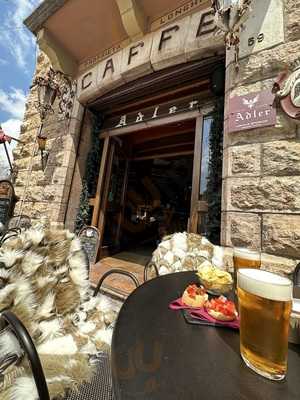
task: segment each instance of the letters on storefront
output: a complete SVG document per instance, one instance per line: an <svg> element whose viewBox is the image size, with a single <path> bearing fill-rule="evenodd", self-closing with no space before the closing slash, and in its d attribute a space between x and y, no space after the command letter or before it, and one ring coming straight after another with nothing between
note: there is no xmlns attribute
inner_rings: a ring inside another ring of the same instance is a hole
<svg viewBox="0 0 300 400"><path fill-rule="evenodd" d="M123 80L123 75L125 75L130 71L147 69L141 67L149 64L149 71L163 68L158 64L162 63L163 67L178 63L176 60L176 55L179 57L185 56L187 62L189 58L195 60L195 53L202 54L211 47L214 40L219 47L223 40L222 36L215 25L214 20L214 14L212 9L207 9L201 11L174 24L163 28L159 31L148 34L140 41L117 52L110 57L100 62L91 69L79 77L79 100L84 101L95 93L100 91L104 88L108 89L112 89L112 83Z"/></svg>
<svg viewBox="0 0 300 400"><path fill-rule="evenodd" d="M200 98L194 95L194 96L176 101L160 104L130 113L106 119L102 128L104 130L108 130L130 126L140 123L162 118L181 113L190 111L194 111L199 109L200 103Z"/></svg>

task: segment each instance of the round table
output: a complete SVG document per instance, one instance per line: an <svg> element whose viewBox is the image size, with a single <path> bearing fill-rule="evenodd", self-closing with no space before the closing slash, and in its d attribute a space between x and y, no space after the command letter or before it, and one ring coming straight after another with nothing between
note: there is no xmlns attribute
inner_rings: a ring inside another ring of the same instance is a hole
<svg viewBox="0 0 300 400"><path fill-rule="evenodd" d="M300 346L290 345L289 350L287 379L282 382L273 382L259 376L246 367L239 354L239 332L229 329L187 324L181 312L168 309L169 302L179 297L188 284L198 281L193 272L182 272L159 277L147 282L134 291L124 304L119 314L114 331L111 350L113 383L116 400L139 399L148 400L222 400L300 400Z"/></svg>

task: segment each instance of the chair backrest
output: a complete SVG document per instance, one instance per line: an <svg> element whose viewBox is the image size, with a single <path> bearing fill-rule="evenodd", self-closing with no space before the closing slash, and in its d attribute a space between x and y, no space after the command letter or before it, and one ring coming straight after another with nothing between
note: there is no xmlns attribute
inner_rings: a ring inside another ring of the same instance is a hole
<svg viewBox="0 0 300 400"><path fill-rule="evenodd" d="M93 296L94 297L96 297L103 283L106 278L113 274L117 274L129 277L133 282L135 284L136 288L139 287L139 282L135 275L134 276L131 272L119 269L110 269L112 270L108 271L105 273L103 275L100 279L94 291Z"/></svg>
<svg viewBox="0 0 300 400"><path fill-rule="evenodd" d="M299 286L300 288L300 262L296 267L293 274L293 282L295 286Z"/></svg>
<svg viewBox="0 0 300 400"><path fill-rule="evenodd" d="M37 390L40 400L50 400L49 394L46 381L41 362L31 337L25 327L15 314L10 311L6 310L1 312L0 318L5 320L6 323L10 328L15 335L21 347L24 351L28 358Z"/></svg>
<svg viewBox="0 0 300 400"><path fill-rule="evenodd" d="M149 271L154 270L156 277L160 276L159 275L159 272L157 267L155 263L152 261L152 257L149 262L145 265L144 272L144 282L146 282L149 278Z"/></svg>
<svg viewBox="0 0 300 400"><path fill-rule="evenodd" d="M27 229L31 227L31 220L29 216L25 215L15 215L17 216L13 216L9 221L8 226L9 229L14 228L22 228Z"/></svg>
<svg viewBox="0 0 300 400"><path fill-rule="evenodd" d="M2 246L4 242L5 242L9 239L13 237L16 237L21 231L21 229L19 228L12 228L4 231L0 238L0 247Z"/></svg>

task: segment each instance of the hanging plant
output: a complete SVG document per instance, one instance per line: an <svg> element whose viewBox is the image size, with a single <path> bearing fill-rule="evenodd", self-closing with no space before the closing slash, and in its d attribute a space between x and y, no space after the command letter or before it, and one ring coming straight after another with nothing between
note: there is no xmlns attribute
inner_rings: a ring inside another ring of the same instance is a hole
<svg viewBox="0 0 300 400"><path fill-rule="evenodd" d="M223 152L223 130L224 108L224 98L222 97L217 100L213 113L213 121L211 126L210 139L209 141L210 157L208 169L207 197L208 207L207 226L208 238L213 244L220 244L221 218L221 209L222 187L222 174Z"/></svg>

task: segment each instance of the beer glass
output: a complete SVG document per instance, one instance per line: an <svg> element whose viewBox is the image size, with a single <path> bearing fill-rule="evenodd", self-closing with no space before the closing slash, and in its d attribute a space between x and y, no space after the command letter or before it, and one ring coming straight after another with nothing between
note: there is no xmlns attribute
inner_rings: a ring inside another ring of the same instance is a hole
<svg viewBox="0 0 300 400"><path fill-rule="evenodd" d="M261 254L258 252L246 249L247 248L234 248L233 251L234 276L234 286L236 289L237 277L237 271L241 268L249 268L260 269L261 265Z"/></svg>
<svg viewBox="0 0 300 400"><path fill-rule="evenodd" d="M259 374L267 378L274 380L280 380L285 377L287 368L287 360L289 323L292 304L292 294L293 286L290 280L281 276L261 270L255 269L239 269L237 273L237 281L240 319L240 349L241 355L246 365Z"/></svg>

